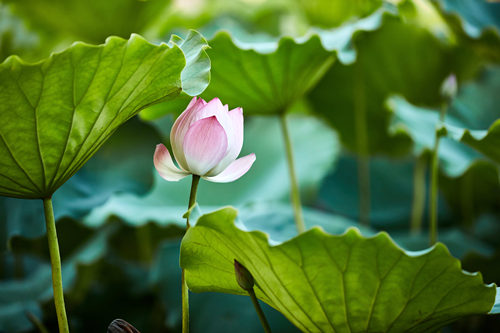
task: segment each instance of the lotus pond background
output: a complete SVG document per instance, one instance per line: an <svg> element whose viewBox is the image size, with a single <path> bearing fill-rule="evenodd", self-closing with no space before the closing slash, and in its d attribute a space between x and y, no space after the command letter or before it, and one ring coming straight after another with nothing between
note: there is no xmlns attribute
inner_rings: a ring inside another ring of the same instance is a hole
<svg viewBox="0 0 500 333"><path fill-rule="evenodd" d="M190 184L187 178L177 183L163 181L154 170L152 159L156 143L168 143L171 124L195 93L208 100L216 96L233 108L242 106L245 114L245 139L242 155L254 152L258 158L249 173L230 185L201 182L198 195L199 215L230 205L238 209L238 227L266 232L274 245L296 237L285 149L280 120L286 113L307 227L319 226L329 233L340 235L354 225L367 237L385 230L398 245L409 250L428 249L430 159L437 125L444 129L439 148L439 239L468 272L480 271L485 284L500 283L500 66L500 3L459 0L368 1L284 0L192 1L128 0L90 1L0 0L0 61L14 54L31 63L45 59L53 52L64 52L75 41L102 45L110 35L128 38L136 32L152 43L169 42L172 33L194 43L203 39L188 29L199 31L210 47L189 57L190 44L179 42L187 60L196 56L190 77L198 78L175 99L149 107L117 129L88 162L56 191L53 198L62 257L66 305L72 332L102 332L114 318L124 318L143 332L178 332L181 320L179 251ZM0 197L0 332L37 332L39 321L50 331L58 330L52 298L50 266L41 201ZM191 269L193 291L213 291L190 294L192 332L261 332L261 328L248 297L213 292L223 290L235 293L233 280L216 269L211 271L187 255L194 249L186 243L185 269ZM205 217L190 239L205 239L209 245L215 236L226 244L255 244L240 251L259 252L262 237L235 229L230 209L218 218ZM500 316L488 315L465 316L443 328L443 332L498 332ZM321 331L321 326L310 326L298 317L293 324L271 306L263 305L274 332ZM440 92L441 84L451 72L458 77L458 93L447 106ZM448 293L473 294L477 297L487 289L464 289L464 284L447 277L440 287ZM326 237L314 231L301 239L288 242L320 254L310 245ZM397 249L382 236L374 247L390 259ZM444 266L451 262L440 245L429 255ZM360 252L361 259L370 264L377 260L368 248ZM196 276L209 276L219 283L217 289L206 285ZM486 305L466 304L463 311L492 306L491 291ZM447 112L445 123L439 124L439 110L445 105ZM401 273L400 284L407 284L412 273ZM217 263L216 255L207 251L205 259ZM350 230L345 237L355 242L358 236ZM266 301L284 313L288 311L269 299ZM210 225L215 235L202 231L203 225ZM367 271L365 286L374 281ZM280 258L282 267L295 267ZM328 262L310 269L330 267ZM316 304L304 304L314 312Z"/></svg>

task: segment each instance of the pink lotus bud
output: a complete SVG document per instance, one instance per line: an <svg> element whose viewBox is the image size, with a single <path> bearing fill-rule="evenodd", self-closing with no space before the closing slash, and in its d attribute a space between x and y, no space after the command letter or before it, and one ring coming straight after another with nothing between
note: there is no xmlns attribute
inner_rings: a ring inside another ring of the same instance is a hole
<svg viewBox="0 0 500 333"><path fill-rule="evenodd" d="M176 120L171 130L170 137L173 153L179 167L175 165L167 148L162 144L157 144L154 156L155 167L161 177L169 181L177 181L191 174L198 175L207 180L214 182L231 182L241 177L250 169L256 158L253 153L238 159L243 143L243 109L238 107L228 112L228 105L223 105L219 99L215 98L207 103L201 98L194 97L184 111Z"/></svg>

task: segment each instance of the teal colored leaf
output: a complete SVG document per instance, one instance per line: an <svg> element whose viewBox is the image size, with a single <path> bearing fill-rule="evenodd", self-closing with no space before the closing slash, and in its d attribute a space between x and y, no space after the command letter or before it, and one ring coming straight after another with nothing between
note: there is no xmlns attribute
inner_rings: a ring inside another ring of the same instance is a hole
<svg viewBox="0 0 500 333"><path fill-rule="evenodd" d="M202 211L205 211L229 204L240 207L253 202L278 201L288 200L289 196L288 172L279 120L275 118L263 117L245 118L245 139L241 156L254 152L258 158L248 173L238 180L227 184L219 184L201 180L198 188L197 201ZM155 173L155 180L152 191L143 197L129 193L113 195L107 203L93 210L85 219L86 224L94 225L104 223L109 217L116 216L134 225L139 225L152 221L163 224L174 223L185 225L185 221L182 217L186 210L191 178L187 177L179 182L166 182ZM334 163L339 148L335 134L330 128L315 118L308 116L289 116L289 125L295 156L310 156L306 158L297 158L296 169L305 201L313 196L318 183ZM164 125L167 133L169 132L168 126Z"/></svg>
<svg viewBox="0 0 500 333"><path fill-rule="evenodd" d="M412 213L412 203L414 192L414 178L415 158L388 158L377 156L371 158L369 168L370 194L370 222L373 227L383 230L392 230L409 227ZM336 165L323 180L319 190L318 204L325 209L359 222L360 214L360 193L357 176L359 171L356 156L345 154L340 156ZM450 216L450 210L445 204L444 198L440 197L439 215L441 220L447 220ZM427 216L426 209L423 216Z"/></svg>
<svg viewBox="0 0 500 333"><path fill-rule="evenodd" d="M463 27L465 31L473 37L477 37L487 28L499 30L500 28L500 7L498 4L491 1L477 1L455 0L440 0L443 9L448 12L459 14L463 19Z"/></svg>
<svg viewBox="0 0 500 333"><path fill-rule="evenodd" d="M256 282L255 292L259 298L281 312L303 332L349 332L353 331L374 332L426 332L433 331L463 316L473 314L485 314L491 310L495 299L496 289L494 285L484 286L481 275L462 272L458 259L452 258L444 245L438 244L430 250L418 253L406 252L397 247L384 232L370 238L362 237L356 229L351 229L341 236L328 235L319 228L313 228L297 237L276 246L270 246L266 235L260 232L245 232L233 225L238 211L231 208L226 208L201 217L195 226L189 229L181 244L181 266L185 269L188 286L194 292L220 292L236 294L246 294L237 284L234 274L233 260L237 259L252 273Z"/></svg>
<svg viewBox="0 0 500 333"><path fill-rule="evenodd" d="M139 121L135 117L119 128L114 134L92 158L68 181L53 195L54 213L57 221L64 217L80 219L95 208L105 203L113 193L134 193L138 195L144 195L151 189L154 180L153 171L150 164L143 162L150 160L154 152L154 147L161 140L152 127ZM14 198L0 197L0 249L4 248L12 236L17 235L29 238L37 237L45 233L45 224L42 203L38 200L26 200Z"/></svg>
<svg viewBox="0 0 500 333"><path fill-rule="evenodd" d="M35 262L32 261L29 266L29 270L23 279L9 279L0 281L0 331L13 332L21 332L32 327L32 323L29 320L26 313L28 311L40 318L41 314L40 303L52 299L52 288L51 267L49 262ZM79 249L68 257L63 263L62 268L63 283L66 293L71 290L77 279L77 269L79 265L89 265L101 258L106 253L108 246L108 239L116 227L116 225L108 225L90 238L85 240Z"/></svg>
<svg viewBox="0 0 500 333"><path fill-rule="evenodd" d="M83 165L102 145L118 127L146 106L173 98L187 85L190 92L201 91L208 81L192 75L182 75L191 72L186 68L186 56L194 48L200 50L206 47L204 40L193 31L180 48L177 44L178 38L172 40L171 46L151 44L136 34L127 40L111 36L104 45L96 46L77 43L68 49L36 64L29 64L16 57L10 57L0 65L0 111L4 120L0 125L0 154L5 157L0 162L0 195L22 198L40 198L49 197ZM209 75L206 69L202 75ZM201 84L196 90L197 82Z"/></svg>
<svg viewBox="0 0 500 333"><path fill-rule="evenodd" d="M496 120L487 130L472 130L464 127L466 125L457 120L451 115L446 117L445 121L442 125L439 119L439 110L428 109L412 105L400 97L393 97L388 100L390 107L394 112L394 116L391 132L397 132L400 136L403 132L410 137L415 143L415 153L418 154L425 150L432 150L435 142L435 132L439 127L445 130L447 140L440 140L439 156L442 163L442 167L448 175L459 176L469 168L471 164L483 155L500 164L500 119Z"/></svg>
<svg viewBox="0 0 500 333"><path fill-rule="evenodd" d="M500 287L497 287L497 293L494 306L492 308L490 313L493 314L500 314Z"/></svg>

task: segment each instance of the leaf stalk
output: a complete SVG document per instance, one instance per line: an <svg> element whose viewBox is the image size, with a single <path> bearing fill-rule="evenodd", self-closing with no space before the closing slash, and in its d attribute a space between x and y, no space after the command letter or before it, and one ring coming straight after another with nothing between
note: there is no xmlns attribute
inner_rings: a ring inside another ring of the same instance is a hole
<svg viewBox="0 0 500 333"><path fill-rule="evenodd" d="M305 232L305 225L303 216L302 207L299 188L296 174L291 139L289 133L288 125L286 119L286 115L283 111L280 116L281 124L285 147L287 159L290 181L290 193L292 205L294 213L294 218L297 230L299 234Z"/></svg>
<svg viewBox="0 0 500 333"><path fill-rule="evenodd" d="M54 300L60 333L69 333L69 327L65 308L63 288L62 277L62 272L60 254L55 223L52 201L50 197L43 199L47 235L52 271L52 280Z"/></svg>

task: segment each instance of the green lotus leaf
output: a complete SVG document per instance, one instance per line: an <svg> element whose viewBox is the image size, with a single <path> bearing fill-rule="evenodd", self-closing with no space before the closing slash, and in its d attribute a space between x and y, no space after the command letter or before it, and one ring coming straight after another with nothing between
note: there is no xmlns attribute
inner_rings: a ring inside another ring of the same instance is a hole
<svg viewBox="0 0 500 333"><path fill-rule="evenodd" d="M53 38L64 38L72 40L76 39L94 43L101 43L109 36L114 35L126 38L132 33L142 32L159 16L163 13L165 8L171 2L167 0L150 0L146 1L128 0L109 0L105 1L93 0L6 0L13 8L15 12L28 21L32 27L45 32Z"/></svg>
<svg viewBox="0 0 500 333"><path fill-rule="evenodd" d="M207 46L203 38L192 31L183 43L175 36L169 44L154 45L137 35L132 35L128 41L117 37L109 37L104 45L95 46L79 43L36 64L28 64L13 55L0 65L0 112L3 120L0 126L0 195L22 198L47 198L77 171L93 155L118 127L146 106L176 97L186 85L189 93L199 93L208 83L208 62L201 57L203 65L196 61L188 61ZM193 75L189 66L197 66L201 76Z"/></svg>
<svg viewBox="0 0 500 333"><path fill-rule="evenodd" d="M450 53L447 46L442 43L427 30L414 24L407 24L401 16L385 15L379 29L372 31L360 31L351 41L357 52L356 62L347 65L336 62L309 95L312 104L316 113L320 114L338 131L343 143L348 149L365 155L380 152L390 153L396 155L407 152L409 143L405 138L389 136L386 132L390 117L383 103L389 95L398 93L415 103L426 105L434 105L440 103L439 88L441 83L450 69L449 57Z"/></svg>
<svg viewBox="0 0 500 333"><path fill-rule="evenodd" d="M309 21L314 25L325 27L330 27L337 26L351 19L366 16L382 5L382 0L343 1L341 0L301 0L299 2Z"/></svg>
<svg viewBox="0 0 500 333"><path fill-rule="evenodd" d="M481 275L462 272L459 261L451 256L445 246L439 243L430 250L417 253L406 252L396 246L385 232L370 238L362 237L356 229L350 229L341 236L328 235L319 228L314 228L288 241L276 246L270 246L266 235L260 232L246 232L237 228L234 223L238 211L232 208L224 208L213 213L202 216L194 227L190 228L182 241L181 250L181 266L185 269L187 285L194 292L220 292L245 295L235 280L233 260L238 260L251 272L256 282L255 292L260 299L280 311L301 330L307 332L431 332L465 315L489 313L495 301L496 289L494 285L484 286Z"/></svg>
<svg viewBox="0 0 500 333"><path fill-rule="evenodd" d="M220 31L209 41L210 47L207 52L212 62L211 73L212 77L210 84L202 95L204 99L209 100L217 96L232 108L239 106L243 107L245 114L258 114L263 115L278 114L284 112L293 104L303 97L318 81L338 57L342 61L348 62L353 61L356 53L350 43L351 36L361 30L372 30L378 28L386 11L378 11L370 16L332 30L314 30L302 38L283 37L279 39L263 36L259 38L254 37L250 40L239 40L226 31ZM149 120L171 112L168 108L163 111L158 108L153 111L147 110L143 116Z"/></svg>

